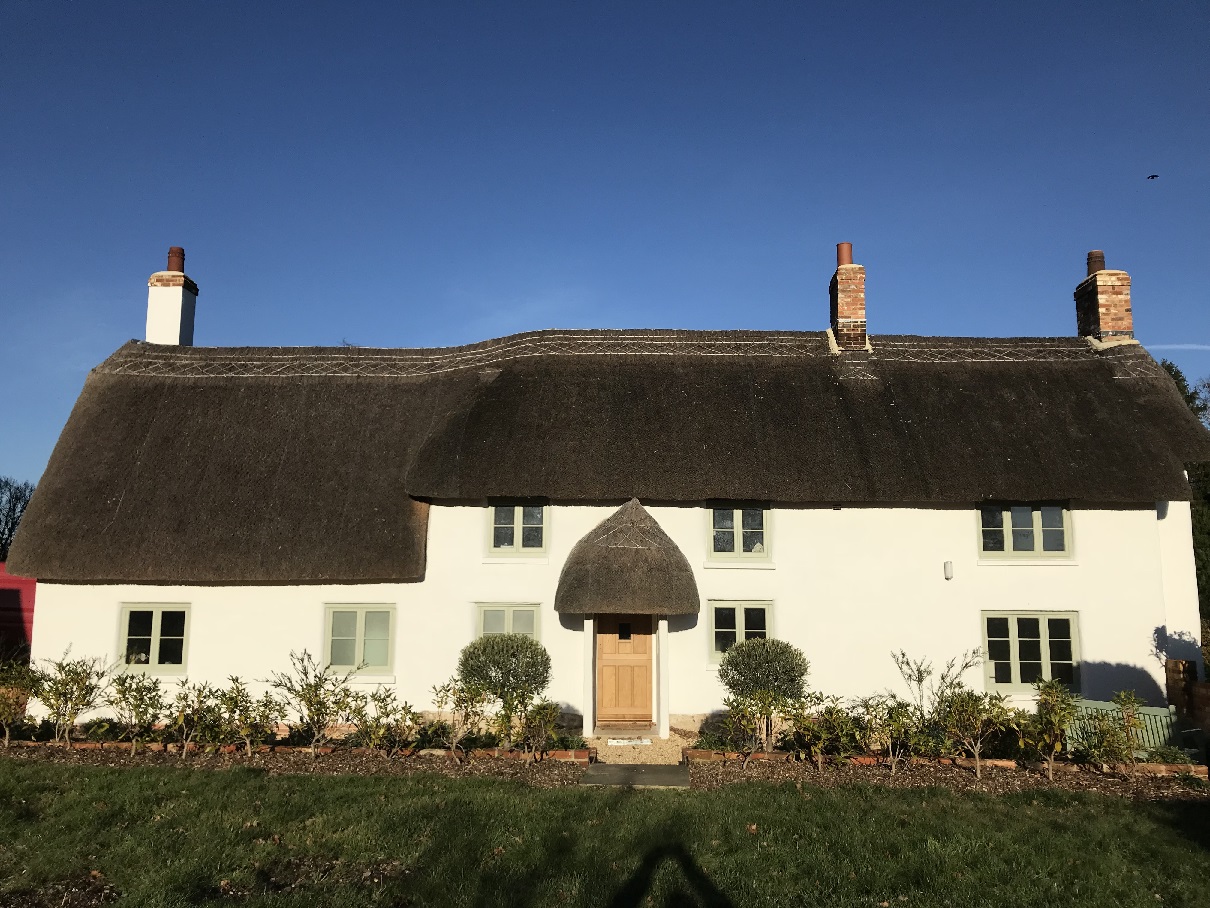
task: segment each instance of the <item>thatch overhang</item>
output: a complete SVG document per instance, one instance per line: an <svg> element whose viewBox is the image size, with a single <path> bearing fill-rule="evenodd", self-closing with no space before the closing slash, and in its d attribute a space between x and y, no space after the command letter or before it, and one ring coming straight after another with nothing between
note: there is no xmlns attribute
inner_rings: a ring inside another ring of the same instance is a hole
<svg viewBox="0 0 1210 908"><path fill-rule="evenodd" d="M686 615L699 613L700 599L693 573L685 555L636 499L632 499L576 542L562 570L555 598L555 608L558 613L575 615L614 614Z"/></svg>
<svg viewBox="0 0 1210 908"><path fill-rule="evenodd" d="M91 372L24 517L10 554L9 571L52 581L249 584L414 581L424 578L428 500L481 504L492 498L531 498L592 503L630 498L692 505L722 499L786 504L972 505L983 500L1061 500L1105 506L1138 506L1190 497L1184 464L1210 460L1210 436L1188 410L1168 375L1138 344L1098 350L1079 338L978 339L873 336L873 353L834 355L821 332L543 331L447 349L283 348L190 348L130 342Z"/></svg>

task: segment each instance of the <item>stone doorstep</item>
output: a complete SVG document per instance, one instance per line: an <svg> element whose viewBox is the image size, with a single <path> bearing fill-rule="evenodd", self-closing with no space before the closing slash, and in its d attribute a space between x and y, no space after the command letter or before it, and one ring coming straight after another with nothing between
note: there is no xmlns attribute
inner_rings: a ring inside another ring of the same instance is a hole
<svg viewBox="0 0 1210 908"><path fill-rule="evenodd" d="M620 764L594 763L585 769L580 781L580 785L601 786L611 786L635 788L663 788L688 789L690 784L688 764Z"/></svg>

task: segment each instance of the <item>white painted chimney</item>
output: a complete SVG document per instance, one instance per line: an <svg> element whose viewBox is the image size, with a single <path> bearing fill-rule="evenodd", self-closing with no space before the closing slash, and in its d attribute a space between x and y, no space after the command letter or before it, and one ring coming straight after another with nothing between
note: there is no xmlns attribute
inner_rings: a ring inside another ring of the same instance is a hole
<svg viewBox="0 0 1210 908"><path fill-rule="evenodd" d="M193 342L195 311L198 287L184 272L184 250L180 247L171 247L169 251L167 269L151 275L148 282L149 289L146 328L146 342L159 344L191 346Z"/></svg>

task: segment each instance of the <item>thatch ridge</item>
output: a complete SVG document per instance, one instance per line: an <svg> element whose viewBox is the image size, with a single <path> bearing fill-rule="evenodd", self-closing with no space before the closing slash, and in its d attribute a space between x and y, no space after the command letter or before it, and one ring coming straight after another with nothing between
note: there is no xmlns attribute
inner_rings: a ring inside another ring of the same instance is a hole
<svg viewBox="0 0 1210 908"><path fill-rule="evenodd" d="M684 554L637 499L632 499L581 538L573 548L561 572L555 599L555 610L564 614L646 614L665 615L698 614L700 600L693 572Z"/></svg>

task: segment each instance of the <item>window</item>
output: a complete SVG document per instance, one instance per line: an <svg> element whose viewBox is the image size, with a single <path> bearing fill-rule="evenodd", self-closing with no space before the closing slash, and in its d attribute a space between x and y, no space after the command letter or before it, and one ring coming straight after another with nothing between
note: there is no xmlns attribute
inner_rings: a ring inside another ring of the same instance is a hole
<svg viewBox="0 0 1210 908"><path fill-rule="evenodd" d="M546 526L547 508L540 504L507 504L488 507L491 520L489 548L492 554L541 554L545 552L547 531Z"/></svg>
<svg viewBox="0 0 1210 908"><path fill-rule="evenodd" d="M520 605L482 604L479 607L477 630L477 636L511 633L522 634L538 640L538 606L533 604Z"/></svg>
<svg viewBox="0 0 1210 908"><path fill-rule="evenodd" d="M768 633L771 603L759 602L712 601L710 605L710 645L711 653L717 659L738 641L766 637Z"/></svg>
<svg viewBox="0 0 1210 908"><path fill-rule="evenodd" d="M1039 680L1059 679L1073 689L1077 688L1078 648L1078 625L1076 612L984 612L985 672L989 686L1029 688Z"/></svg>
<svg viewBox="0 0 1210 908"><path fill-rule="evenodd" d="M162 605L134 604L123 607L121 622L123 663L131 667L140 667L150 672L183 672L185 667L188 615L188 608L181 604L166 604Z"/></svg>
<svg viewBox="0 0 1210 908"><path fill-rule="evenodd" d="M382 605L342 605L327 606L327 636L326 645L327 663L338 669L351 670L369 674L389 674L392 665L393 619L393 608Z"/></svg>
<svg viewBox="0 0 1210 908"><path fill-rule="evenodd" d="M1017 557L1040 558L1067 557L1071 551L1069 512L1060 505L1014 504L1009 505L989 504L980 508L980 552L985 557Z"/></svg>
<svg viewBox="0 0 1210 908"><path fill-rule="evenodd" d="M712 509L711 532L711 559L768 559L768 544L767 511L760 507L717 507Z"/></svg>

